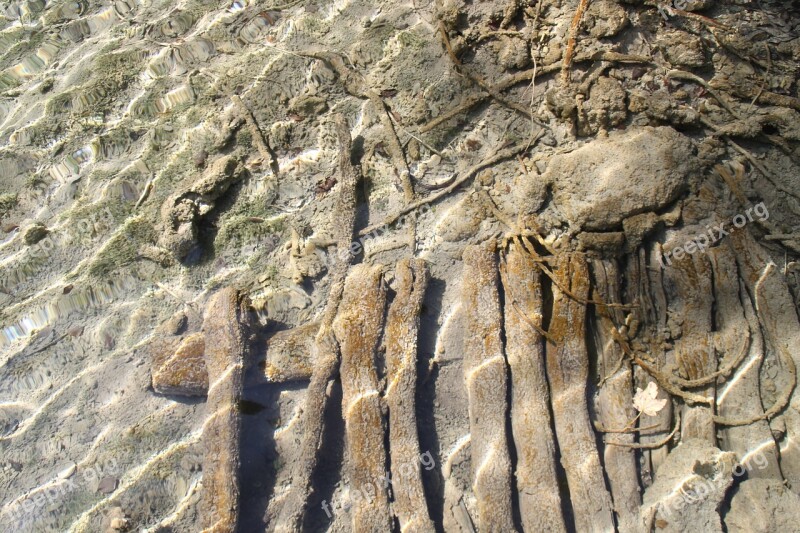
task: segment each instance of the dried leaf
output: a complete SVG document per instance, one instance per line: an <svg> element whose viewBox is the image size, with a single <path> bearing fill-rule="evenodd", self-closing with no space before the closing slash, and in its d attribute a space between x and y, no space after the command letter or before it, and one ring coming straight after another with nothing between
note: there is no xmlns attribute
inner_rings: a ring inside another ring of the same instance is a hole
<svg viewBox="0 0 800 533"><path fill-rule="evenodd" d="M654 416L665 407L668 399L658 399L657 397L659 388L655 382L650 382L646 388L646 389L637 388L637 391L633 399L633 405L638 411L650 416Z"/></svg>

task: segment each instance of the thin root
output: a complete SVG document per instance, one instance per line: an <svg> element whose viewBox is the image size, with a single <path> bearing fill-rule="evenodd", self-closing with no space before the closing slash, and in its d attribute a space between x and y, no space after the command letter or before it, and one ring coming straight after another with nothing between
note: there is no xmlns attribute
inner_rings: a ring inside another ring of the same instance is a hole
<svg viewBox="0 0 800 533"><path fill-rule="evenodd" d="M677 433L680 428L681 420L679 411L676 414L676 421L675 426L671 433L664 438L663 440L651 443L629 443L609 441L603 441L607 445L619 446L634 449L657 449L669 443Z"/></svg>

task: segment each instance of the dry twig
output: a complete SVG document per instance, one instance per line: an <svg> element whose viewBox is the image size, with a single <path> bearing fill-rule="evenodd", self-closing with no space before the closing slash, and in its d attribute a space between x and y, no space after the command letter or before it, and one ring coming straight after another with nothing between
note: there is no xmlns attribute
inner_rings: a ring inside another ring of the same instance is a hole
<svg viewBox="0 0 800 533"><path fill-rule="evenodd" d="M566 85L569 81L569 72L573 59L577 36L580 24L589 2L589 0L579 0L577 8L570 25L568 43L563 59L561 70L562 83Z"/></svg>
<svg viewBox="0 0 800 533"><path fill-rule="evenodd" d="M261 156L264 160L268 162L274 176L277 177L279 170L278 161L276 155L266 141L251 112L244 104L239 96L234 94L231 99L242 117L245 121Z"/></svg>

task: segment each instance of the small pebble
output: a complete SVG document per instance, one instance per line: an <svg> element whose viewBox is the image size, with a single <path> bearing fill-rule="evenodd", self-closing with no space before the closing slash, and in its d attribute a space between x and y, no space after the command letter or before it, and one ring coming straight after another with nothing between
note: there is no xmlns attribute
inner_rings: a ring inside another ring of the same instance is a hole
<svg viewBox="0 0 800 533"><path fill-rule="evenodd" d="M112 530L119 531L127 531L129 526L129 521L124 518L116 518L111 521L111 526Z"/></svg>
<svg viewBox="0 0 800 533"><path fill-rule="evenodd" d="M196 167L204 167L208 154L205 150L200 150L193 155L193 162Z"/></svg>
<svg viewBox="0 0 800 533"><path fill-rule="evenodd" d="M118 485L118 481L115 477L107 476L100 481L97 491L103 494L109 494L113 493L116 489Z"/></svg>
<svg viewBox="0 0 800 533"><path fill-rule="evenodd" d="M44 225L37 223L26 229L25 233L23 237L24 242L28 245L32 245L37 243L46 237L49 231Z"/></svg>
<svg viewBox="0 0 800 533"><path fill-rule="evenodd" d="M72 464L60 472L59 471L58 478L61 479L67 479L71 477L75 472L77 467L75 463L72 463Z"/></svg>

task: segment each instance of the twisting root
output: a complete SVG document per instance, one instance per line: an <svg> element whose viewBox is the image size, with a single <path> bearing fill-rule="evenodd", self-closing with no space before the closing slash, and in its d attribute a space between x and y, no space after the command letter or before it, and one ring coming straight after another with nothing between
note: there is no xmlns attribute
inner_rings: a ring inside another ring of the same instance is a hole
<svg viewBox="0 0 800 533"><path fill-rule="evenodd" d="M749 349L750 343L750 332L748 331L743 341L743 345L737 357L722 369L706 376L693 380L687 380L674 376L667 376L645 361L631 349L626 340L618 332L614 332L614 338L619 344L625 353L639 366L649 373L665 391L674 396L679 397L690 403L697 403L708 404L713 408L715 404L715 399L701 396L684 391L680 387L692 388L710 384L720 377L727 377L741 362ZM761 420L769 420L781 412L789 403L797 382L797 374L794 360L783 346L779 345L778 349L789 377L789 382L771 407L761 414L741 419L716 415L712 417L714 423L725 426L745 426ZM763 280L769 275L774 268L774 264L769 264L765 269L755 288L756 307L759 307Z"/></svg>
<svg viewBox="0 0 800 533"><path fill-rule="evenodd" d="M675 396L682 398L689 404L698 403L710 405L714 406L715 400L712 398L706 397L684 391L673 384L670 377L665 375L652 365L641 358L630 346L626 338L623 338L616 329L612 331L614 340L618 343L628 357L636 364L653 377L662 389Z"/></svg>
<svg viewBox="0 0 800 533"><path fill-rule="evenodd" d="M502 161L513 157L527 150L527 142L521 142L509 148L499 150L492 156L480 162L466 171L445 188L420 200L407 205L395 213L386 217L383 221L367 227L358 232L358 236L365 236L383 227L391 225L404 215L413 211L424 205L434 202L446 196L463 184L471 179L481 170Z"/></svg>
<svg viewBox="0 0 800 533"><path fill-rule="evenodd" d="M748 328L744 333L740 350L737 356L721 369L701 378L690 380L683 379L678 376L670 376L670 379L677 385L684 388L696 388L713 383L719 378L726 378L735 370L744 359L748 352L750 347L751 334Z"/></svg>
<svg viewBox="0 0 800 533"><path fill-rule="evenodd" d="M455 107L443 113L430 121L419 128L419 132L422 133L428 132L441 124L459 115L468 111L472 108L488 98L488 94L471 95L462 103Z"/></svg>
<svg viewBox="0 0 800 533"><path fill-rule="evenodd" d="M797 378L796 367L793 359L783 343L776 343L779 352L785 364L785 370L788 374L789 378L789 382L771 407L762 414L753 417L742 419L714 416L714 422L721 425L730 426L739 426L748 425L760 420L768 420L780 413L789 403L797 383ZM761 308L761 294L763 287L763 283L766 278L774 269L775 265L770 262L766 267L761 277L756 284L754 292L756 307L757 310Z"/></svg>
<svg viewBox="0 0 800 533"><path fill-rule="evenodd" d="M660 441L649 443L628 443L612 441L603 441L608 445L624 447L634 449L657 449L669 443L677 433L680 428L681 420L680 415L680 411L676 411L676 422L674 428L670 434Z"/></svg>
<svg viewBox="0 0 800 533"><path fill-rule="evenodd" d="M600 300L596 300L578 296L563 284L553 272L541 261L537 261L539 267L548 277L558 289L570 298L584 305L592 304L603 308L632 309L637 307L636 305L616 303L606 303ZM533 247L524 239L520 239L530 254L536 259L541 259Z"/></svg>

